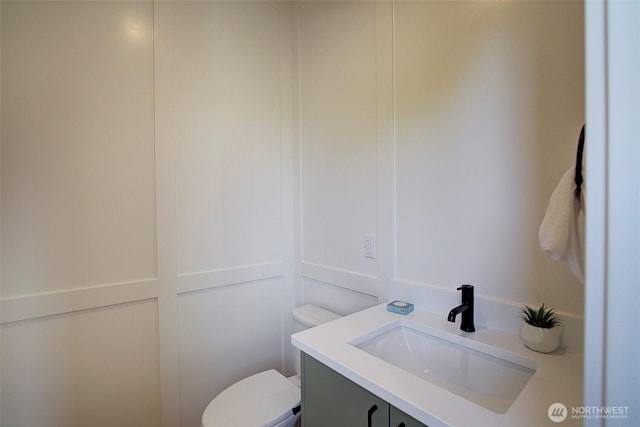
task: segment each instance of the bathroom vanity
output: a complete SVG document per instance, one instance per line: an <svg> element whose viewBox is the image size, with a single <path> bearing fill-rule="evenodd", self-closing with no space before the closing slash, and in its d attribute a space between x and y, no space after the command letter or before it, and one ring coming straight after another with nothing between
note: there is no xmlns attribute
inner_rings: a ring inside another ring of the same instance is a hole
<svg viewBox="0 0 640 427"><path fill-rule="evenodd" d="M346 426L366 425L370 427L420 427L424 425L377 396L311 357L303 353L302 360L302 369L304 381L302 388L302 422L305 427Z"/></svg>
<svg viewBox="0 0 640 427"><path fill-rule="evenodd" d="M560 402L565 408L563 425L581 425L582 419L572 417L572 408L582 406L582 355L561 349L551 354L536 353L524 347L516 335L476 325L476 332L463 332L443 315L417 310L405 316L387 311L386 304L382 304L292 336L292 344L304 353L302 361L302 414L304 427L365 425L376 426L430 426L508 425L529 426L555 425L549 407Z"/></svg>

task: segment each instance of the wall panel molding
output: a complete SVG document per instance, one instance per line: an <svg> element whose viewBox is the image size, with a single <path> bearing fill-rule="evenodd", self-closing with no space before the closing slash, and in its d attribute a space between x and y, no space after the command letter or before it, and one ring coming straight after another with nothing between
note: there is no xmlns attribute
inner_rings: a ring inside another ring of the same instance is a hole
<svg viewBox="0 0 640 427"><path fill-rule="evenodd" d="M158 280L154 278L145 280L119 283L28 295L0 299L1 309L0 323L6 323L78 311L143 300L157 298L159 294L158 289ZM283 276L283 262L275 262L228 268L203 272L183 274L176 277L177 283L175 293L178 294L241 283L258 281Z"/></svg>
<svg viewBox="0 0 640 427"><path fill-rule="evenodd" d="M182 274L178 275L177 294L231 285L248 282L252 282L272 278L283 276L283 262L274 262L272 263L267 263L228 268L202 272Z"/></svg>
<svg viewBox="0 0 640 427"><path fill-rule="evenodd" d="M128 282L82 288L6 298L1 300L1 316L0 320L2 324L19 321L91 309L113 305L150 299L158 298L157 279L149 279L140 281Z"/></svg>
<svg viewBox="0 0 640 427"><path fill-rule="evenodd" d="M233 340L240 347L252 343L253 327L278 335L273 348L284 348L283 321L267 323L261 320L238 324L238 333L230 337L226 328L216 329L201 320L220 315L220 311L210 308L212 302L229 307L227 299L247 301L246 291L259 295L268 291L270 281L286 283L292 287L292 243L285 225L291 222L291 124L290 7L282 3L260 2L163 2L155 1L156 184L160 359L162 427L197 426L206 403L232 379L230 375L238 369L245 376L249 365L229 364L226 354L216 359L216 352L225 350L214 343ZM208 365L215 360L218 364L205 376L187 373L195 366ZM245 356L255 364L265 359L261 352L248 352ZM285 289L273 296L284 299L294 291ZM180 311L188 301L199 309ZM279 363L268 367L281 366L282 353L276 353ZM255 301L263 310L264 297ZM189 344L202 344L206 347L196 349ZM291 303L285 303L277 309L281 312ZM185 323L185 316L193 320L193 324ZM181 369L186 360L189 368Z"/></svg>
<svg viewBox="0 0 640 427"><path fill-rule="evenodd" d="M301 274L303 278L308 278L342 287L354 291L370 295L378 295L379 290L378 277L374 276L312 263L301 262Z"/></svg>
<svg viewBox="0 0 640 427"><path fill-rule="evenodd" d="M296 106L297 184L299 195L300 259L318 265L327 265L339 270L356 271L365 275L378 275L378 263L364 257L362 243L365 234L378 234L377 195L378 82L377 61L377 11L375 2L301 2L296 8L298 23L296 31Z"/></svg>
<svg viewBox="0 0 640 427"><path fill-rule="evenodd" d="M393 12L391 2L344 2L336 5L320 2L304 2L295 6L294 25L296 33L294 55L294 174L296 185L294 200L297 210L295 219L298 275L353 291L385 299L388 294L387 278L392 275L393 205L394 150L393 145L393 89L392 36ZM365 258L362 246L366 234L375 234L377 238L377 259ZM302 288L296 298L304 299Z"/></svg>

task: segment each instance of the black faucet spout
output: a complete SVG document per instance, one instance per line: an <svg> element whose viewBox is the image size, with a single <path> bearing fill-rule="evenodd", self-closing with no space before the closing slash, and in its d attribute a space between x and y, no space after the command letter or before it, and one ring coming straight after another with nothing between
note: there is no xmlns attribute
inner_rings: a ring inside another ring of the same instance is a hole
<svg viewBox="0 0 640 427"><path fill-rule="evenodd" d="M448 315L448 321L455 322L456 315L462 312L461 319L462 317L460 329L466 332L475 332L474 321L474 286L466 284L456 289L462 291L462 304L452 309L451 310Z"/></svg>
<svg viewBox="0 0 640 427"><path fill-rule="evenodd" d="M462 304L450 310L448 317L448 321L453 322L455 321L456 316L469 308L468 304Z"/></svg>

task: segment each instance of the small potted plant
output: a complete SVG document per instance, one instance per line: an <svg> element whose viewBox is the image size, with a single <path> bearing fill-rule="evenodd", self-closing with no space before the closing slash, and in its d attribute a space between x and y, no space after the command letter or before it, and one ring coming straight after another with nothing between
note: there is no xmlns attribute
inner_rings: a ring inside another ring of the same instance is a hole
<svg viewBox="0 0 640 427"><path fill-rule="evenodd" d="M559 347L560 343L561 328L559 327L562 323L554 309L546 307L544 302L541 307L537 310L525 304L521 311L520 316L523 321L520 331L520 337L525 346L535 351L546 353L550 353Z"/></svg>

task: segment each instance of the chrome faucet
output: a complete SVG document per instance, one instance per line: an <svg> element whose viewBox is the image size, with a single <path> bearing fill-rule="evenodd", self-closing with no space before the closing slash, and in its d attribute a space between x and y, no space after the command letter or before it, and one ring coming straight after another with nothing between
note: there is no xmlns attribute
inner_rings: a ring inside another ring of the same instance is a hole
<svg viewBox="0 0 640 427"><path fill-rule="evenodd" d="M474 321L474 287L471 285L465 284L456 289L462 291L462 304L454 308L449 312L448 321L455 322L456 314L462 313L460 329L466 332L475 332Z"/></svg>

